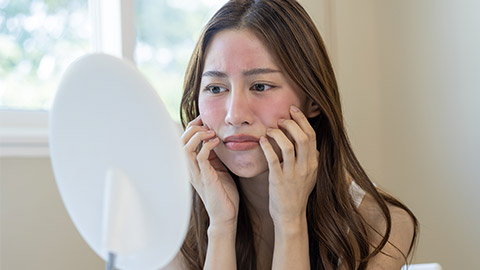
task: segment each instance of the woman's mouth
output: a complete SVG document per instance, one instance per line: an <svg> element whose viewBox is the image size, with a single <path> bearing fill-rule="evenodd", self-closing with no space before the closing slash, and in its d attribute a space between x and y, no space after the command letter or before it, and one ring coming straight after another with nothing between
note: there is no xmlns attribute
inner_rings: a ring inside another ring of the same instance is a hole
<svg viewBox="0 0 480 270"><path fill-rule="evenodd" d="M235 135L226 137L223 141L227 149L234 151L244 151L252 149L259 146L259 138L249 135L245 135L241 134L243 135Z"/></svg>

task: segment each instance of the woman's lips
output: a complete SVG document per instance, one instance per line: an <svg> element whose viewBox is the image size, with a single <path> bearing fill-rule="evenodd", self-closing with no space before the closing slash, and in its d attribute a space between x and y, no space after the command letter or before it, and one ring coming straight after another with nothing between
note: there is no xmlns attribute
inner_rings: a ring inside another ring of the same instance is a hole
<svg viewBox="0 0 480 270"><path fill-rule="evenodd" d="M260 145L259 144L258 142L246 141L248 142L226 142L225 145L227 149L235 151L244 151L252 149Z"/></svg>
<svg viewBox="0 0 480 270"><path fill-rule="evenodd" d="M244 151L252 149L259 146L259 138L249 135L232 135L234 136L229 136L227 137L223 140L225 145L227 149L234 151Z"/></svg>

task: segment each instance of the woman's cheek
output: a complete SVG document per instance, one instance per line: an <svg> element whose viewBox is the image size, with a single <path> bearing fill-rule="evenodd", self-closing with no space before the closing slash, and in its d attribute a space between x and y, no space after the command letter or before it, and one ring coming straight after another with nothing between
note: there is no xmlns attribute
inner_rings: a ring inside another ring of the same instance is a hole
<svg viewBox="0 0 480 270"><path fill-rule="evenodd" d="M289 103L281 104L277 103L267 104L263 104L258 110L258 115L260 115L263 119L262 123L263 122L266 127L274 128L278 128L278 120L283 119L291 119L289 112L289 107L290 109L291 102L287 102Z"/></svg>
<svg viewBox="0 0 480 270"><path fill-rule="evenodd" d="M206 98L200 98L199 101L199 110L202 121L206 126L210 128L215 130L217 125L219 121L222 121L221 116L221 108L222 108L219 101Z"/></svg>

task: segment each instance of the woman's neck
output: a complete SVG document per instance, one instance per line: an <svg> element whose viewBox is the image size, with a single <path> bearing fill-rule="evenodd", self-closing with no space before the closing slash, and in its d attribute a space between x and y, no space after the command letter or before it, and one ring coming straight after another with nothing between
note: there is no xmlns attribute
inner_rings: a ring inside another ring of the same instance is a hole
<svg viewBox="0 0 480 270"><path fill-rule="evenodd" d="M239 184L243 194L247 202L245 204L247 207L251 218L254 234L254 239L257 256L257 269L271 269L273 256L274 242L274 225L269 210L269 190L268 171L267 171L253 178L239 178Z"/></svg>
<svg viewBox="0 0 480 270"><path fill-rule="evenodd" d="M239 182L243 195L247 201L246 205L249 211L262 220L265 218L270 219L269 206L269 186L268 175L269 171L268 170L252 178L239 178Z"/></svg>

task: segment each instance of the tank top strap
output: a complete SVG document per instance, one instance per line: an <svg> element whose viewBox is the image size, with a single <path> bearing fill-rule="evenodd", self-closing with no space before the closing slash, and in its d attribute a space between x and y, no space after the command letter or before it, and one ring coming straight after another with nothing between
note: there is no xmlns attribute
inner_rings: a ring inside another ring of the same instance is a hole
<svg viewBox="0 0 480 270"><path fill-rule="evenodd" d="M360 204L361 204L366 193L355 181L352 181L349 188L349 192L351 196L356 207L359 208Z"/></svg>

